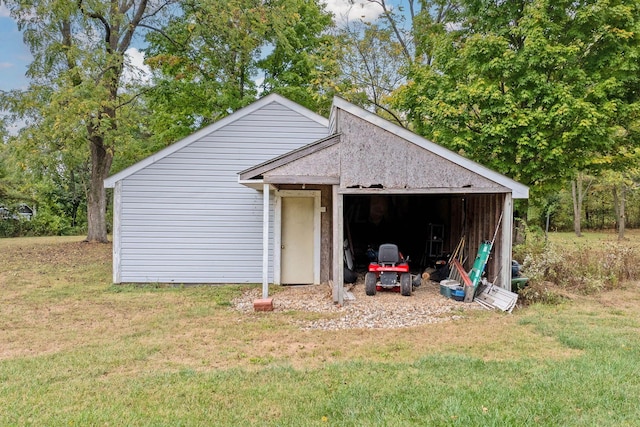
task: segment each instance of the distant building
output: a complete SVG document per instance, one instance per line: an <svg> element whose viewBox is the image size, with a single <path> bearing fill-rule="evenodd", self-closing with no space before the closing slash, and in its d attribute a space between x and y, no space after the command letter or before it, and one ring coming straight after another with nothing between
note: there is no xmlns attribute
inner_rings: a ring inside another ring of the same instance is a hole
<svg viewBox="0 0 640 427"><path fill-rule="evenodd" d="M6 220L11 219L18 220L22 219L30 221L35 214L35 210L25 204L20 204L15 212L11 210L5 206L0 206L0 220Z"/></svg>
<svg viewBox="0 0 640 427"><path fill-rule="evenodd" d="M34 210L25 204L21 204L18 208L18 212L17 213L19 217L30 221L35 214Z"/></svg>

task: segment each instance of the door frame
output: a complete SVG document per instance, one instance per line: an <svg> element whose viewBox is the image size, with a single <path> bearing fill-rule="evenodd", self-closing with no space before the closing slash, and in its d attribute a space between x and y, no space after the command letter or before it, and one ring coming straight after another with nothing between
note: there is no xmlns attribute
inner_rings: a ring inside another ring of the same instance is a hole
<svg viewBox="0 0 640 427"><path fill-rule="evenodd" d="M275 190L275 197L274 226L274 284L281 285L281 268L282 256L281 252L282 230L282 197L309 197L314 199L313 216L313 232L314 240L313 245L314 249L313 272L313 278L314 284L320 284L321 234L321 190Z"/></svg>

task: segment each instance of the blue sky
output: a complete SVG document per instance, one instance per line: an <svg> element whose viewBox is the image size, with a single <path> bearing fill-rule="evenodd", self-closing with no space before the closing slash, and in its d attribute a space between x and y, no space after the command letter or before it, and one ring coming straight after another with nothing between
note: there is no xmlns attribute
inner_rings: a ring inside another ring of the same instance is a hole
<svg viewBox="0 0 640 427"><path fill-rule="evenodd" d="M24 44L20 33L14 20L8 16L8 11L4 5L0 5L0 90L7 91L7 90L23 88L27 86L27 80L24 75L32 58L28 48Z"/></svg>

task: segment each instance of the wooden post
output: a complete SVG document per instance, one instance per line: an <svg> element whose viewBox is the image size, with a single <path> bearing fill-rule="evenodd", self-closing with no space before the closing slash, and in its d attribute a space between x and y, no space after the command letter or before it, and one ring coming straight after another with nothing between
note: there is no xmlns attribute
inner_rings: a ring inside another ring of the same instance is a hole
<svg viewBox="0 0 640 427"><path fill-rule="evenodd" d="M332 185L333 236L333 302L342 305L344 302L344 293L343 276L344 278L343 261L344 252L343 245L344 236L343 225L343 195L339 193L339 185Z"/></svg>
<svg viewBox="0 0 640 427"><path fill-rule="evenodd" d="M263 184L263 266L262 289L262 299L268 299L269 259L269 203L270 199L269 194L270 184Z"/></svg>
<svg viewBox="0 0 640 427"><path fill-rule="evenodd" d="M504 197L502 219L502 230L500 244L500 253L501 265L499 275L499 279L497 285L511 292L511 272L513 224L513 201L511 193L507 193Z"/></svg>

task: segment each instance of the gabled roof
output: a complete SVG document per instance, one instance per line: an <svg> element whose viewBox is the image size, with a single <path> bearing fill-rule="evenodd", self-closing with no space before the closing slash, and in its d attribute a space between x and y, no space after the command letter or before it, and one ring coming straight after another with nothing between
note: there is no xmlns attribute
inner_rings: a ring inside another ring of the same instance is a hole
<svg viewBox="0 0 640 427"><path fill-rule="evenodd" d="M365 110L339 97L334 97L331 113L329 121L331 127L335 127L337 122L336 117L338 110L343 110L397 136L415 144L464 168L512 190L512 194L513 198L528 198L529 189L528 187L482 165L464 157L444 147L426 139L402 127L392 123L375 114ZM331 132L341 131L339 129L331 128Z"/></svg>
<svg viewBox="0 0 640 427"><path fill-rule="evenodd" d="M314 153L339 143L339 134L333 134L326 137L274 158L245 170L238 173L240 181L254 179L266 172Z"/></svg>
<svg viewBox="0 0 640 427"><path fill-rule="evenodd" d="M328 120L306 108L277 94L270 94L218 121L201 129L179 141L127 168L105 179L104 184L106 188L113 188L117 182L128 177L170 155L209 134L246 116L272 103L277 103L286 107L326 127L328 126Z"/></svg>

